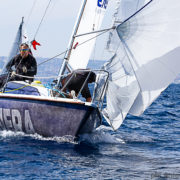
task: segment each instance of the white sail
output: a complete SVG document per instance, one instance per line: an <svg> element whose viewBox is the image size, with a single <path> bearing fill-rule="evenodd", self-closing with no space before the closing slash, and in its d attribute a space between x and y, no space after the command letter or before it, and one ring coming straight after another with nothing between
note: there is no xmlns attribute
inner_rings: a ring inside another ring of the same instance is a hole
<svg viewBox="0 0 180 180"><path fill-rule="evenodd" d="M148 0L117 0L116 3L116 8L113 17L113 26L117 26L118 25L126 19L128 18L136 12L145 5ZM116 48L118 43L116 33L112 32L110 32L109 36L109 40L107 42L107 48L109 51L113 52L118 48Z"/></svg>
<svg viewBox="0 0 180 180"><path fill-rule="evenodd" d="M116 18L118 18L121 22L123 21L132 15L137 11L145 4L145 0L121 0L120 2L121 4L118 9L117 15Z"/></svg>
<svg viewBox="0 0 180 180"><path fill-rule="evenodd" d="M101 25L108 2L108 0L86 0L86 1L80 23L77 31L76 34L77 35L94 31L99 30L99 29ZM98 34L95 33L95 34L86 35L75 38L74 42L72 46L73 48L77 44L81 46L76 47L78 48L72 49L70 57L68 63L69 61L70 66L74 69L82 68L86 68L87 65L92 51L95 43L96 37L95 39L94 37ZM82 43L86 41L88 41L82 45L80 45ZM90 41L87 40L92 39L90 38L94 38L94 39ZM80 16L79 14L77 22L78 21ZM82 13L82 12L83 11L79 12Z"/></svg>
<svg viewBox="0 0 180 180"><path fill-rule="evenodd" d="M103 114L108 123L112 126L115 130L119 128L125 118L136 98L140 90L139 86L134 73L132 67L130 59L126 50L123 46L120 40L116 31L112 31L114 32L110 32L109 38L107 46L110 51L114 53L113 58L106 65L105 63L104 69L108 71L110 74L107 91L107 107L103 110ZM145 0L118 0L116 9L114 14L113 21L113 25L115 26L132 15L144 5Z"/></svg>
<svg viewBox="0 0 180 180"><path fill-rule="evenodd" d="M128 113L135 115L139 115L144 112L144 111L175 78L180 71L180 10L180 4L178 0L151 0L147 5L134 15L121 24L117 26L117 31L120 41L117 40L116 47L115 51L119 49L118 43L121 42L121 46L123 46L126 53L126 57L129 61L134 72L134 75L139 88L137 98L136 96L135 101L130 103L131 108ZM124 98L118 98L121 96L119 94L125 94L119 89L117 98L120 100L117 102L124 102ZM120 110L119 111L123 112L126 107L118 106L121 103L116 103ZM122 57L119 57L120 61L123 62ZM119 125L122 120L123 119L119 118ZM107 88L107 96L109 96L108 93L109 90ZM112 112L107 111L108 115ZM113 120L114 119L110 119L112 124ZM112 95L108 98L112 99ZM121 83L117 86L122 86ZM134 89L131 93L134 94ZM114 94L115 99L116 94Z"/></svg>
<svg viewBox="0 0 180 180"><path fill-rule="evenodd" d="M108 63L104 65L104 69L109 72L109 79L108 83L106 96L107 106L103 111L103 114L108 123L112 126L114 130L118 129L122 123L130 109L133 103L139 92L139 87L134 73L132 67L130 63L130 60L126 52L123 47L120 46L113 57Z"/></svg>

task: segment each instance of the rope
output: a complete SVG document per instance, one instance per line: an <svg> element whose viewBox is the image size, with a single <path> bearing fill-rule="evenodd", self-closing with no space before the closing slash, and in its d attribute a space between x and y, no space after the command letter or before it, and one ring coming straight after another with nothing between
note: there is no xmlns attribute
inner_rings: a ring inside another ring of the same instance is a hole
<svg viewBox="0 0 180 180"><path fill-rule="evenodd" d="M66 97L63 92L59 91L58 89L54 88L49 84L45 84L44 87L50 90L56 91L57 92L65 98Z"/></svg>
<svg viewBox="0 0 180 180"><path fill-rule="evenodd" d="M53 76L43 77L39 77L35 76L35 77L30 76L26 76L18 74L13 74L16 76L25 78L34 79L32 78L41 79L48 79L62 77L69 75L68 74L59 76Z"/></svg>
<svg viewBox="0 0 180 180"><path fill-rule="evenodd" d="M51 90L55 91L61 95L61 96L65 98L65 96L66 98L65 93L62 92L55 88L54 88L49 84L45 84L42 86L39 87L43 87L49 90ZM40 85L36 84L38 85L30 84L32 85L26 85L19 88L7 91L3 92L0 92L1 93L7 93L15 91L17 91L24 88L29 86L32 87L37 87Z"/></svg>
<svg viewBox="0 0 180 180"><path fill-rule="evenodd" d="M5 91L4 93L11 92L22 89L29 86L36 87L37 86L38 88L39 85L34 85L30 84L32 85L26 85L19 88L7 91ZM3 92L0 92L1 93L3 93ZM41 87L42 86L40 86L40 87ZM45 87L45 86L44 85L44 87Z"/></svg>
<svg viewBox="0 0 180 180"><path fill-rule="evenodd" d="M11 92L22 89L30 85L26 85L24 86L23 86L19 88L7 91L3 92L0 92L1 93Z"/></svg>

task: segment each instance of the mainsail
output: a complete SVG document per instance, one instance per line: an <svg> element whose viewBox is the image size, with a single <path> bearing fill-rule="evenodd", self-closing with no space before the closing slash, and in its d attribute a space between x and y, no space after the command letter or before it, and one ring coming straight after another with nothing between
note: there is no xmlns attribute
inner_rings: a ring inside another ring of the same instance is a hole
<svg viewBox="0 0 180 180"><path fill-rule="evenodd" d="M28 43L28 39L25 27L24 26L24 22L22 17L22 21L20 25L19 26L18 31L16 35L15 40L12 46L11 52L10 53L8 59L10 59L19 53L19 47L21 43Z"/></svg>
<svg viewBox="0 0 180 180"><path fill-rule="evenodd" d="M90 32L96 31L100 28L104 15L108 2L108 0L85 0L82 5L82 7L78 17L76 25L75 24L76 31L72 36ZM66 57L68 58L68 62L73 69L84 68L86 68L87 65L94 46L96 38L93 38L98 34L94 33L96 34L91 34L83 36L77 37L74 40L72 45L70 40L70 46L68 47L72 48L70 57ZM80 45L81 46L76 47L75 49L76 45ZM85 43L81 45L80 44L82 43ZM80 21L79 17L81 17ZM82 10L83 7L83 12Z"/></svg>
<svg viewBox="0 0 180 180"><path fill-rule="evenodd" d="M140 115L160 94L175 78L180 72L180 34L179 36L180 28L180 4L178 0L151 0L142 8L123 22L118 24L116 30L111 34L112 38L109 44L110 48L114 50L114 57L103 67L110 72L111 78L108 85L107 92L107 106L104 112L105 117L114 129L118 128L128 113L135 115ZM114 78L115 74L117 78L120 75L119 79ZM115 68L114 64L119 64Z"/></svg>
<svg viewBox="0 0 180 180"><path fill-rule="evenodd" d="M19 26L14 42L12 46L11 50L7 59L7 62L5 62L2 72L5 72L6 70L6 65L12 58L13 57L19 53L19 48L20 44L25 43L29 44L28 43L28 39L25 27L24 26L24 21L23 19L25 18L22 18L22 20Z"/></svg>

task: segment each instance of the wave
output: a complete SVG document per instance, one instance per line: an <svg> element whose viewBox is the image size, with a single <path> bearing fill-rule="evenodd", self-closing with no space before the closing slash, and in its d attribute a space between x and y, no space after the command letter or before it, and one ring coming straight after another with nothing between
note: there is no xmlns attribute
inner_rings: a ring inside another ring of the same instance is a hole
<svg viewBox="0 0 180 180"><path fill-rule="evenodd" d="M99 144L103 143L108 144L114 144L125 143L123 140L115 135L111 134L112 132L112 131L111 127L108 127L103 125L99 127L91 133L89 134L83 134L78 137L80 138L77 138L72 136L54 137L44 137L40 135L36 134L26 134L22 132L18 132L8 131L6 130L0 131L0 140L4 140L16 138L31 138L35 140L46 141L54 141L58 143L66 143L75 144L79 144L82 142L84 142L92 144Z"/></svg>
<svg viewBox="0 0 180 180"><path fill-rule="evenodd" d="M82 142L82 141L85 142L92 144L102 144L100 143L107 144L121 144L123 143L124 145L125 141L124 140L118 137L114 134L110 134L112 133L112 129L111 127L107 127L107 126L102 125L99 127L94 131L90 134L84 134L80 136L79 141Z"/></svg>
<svg viewBox="0 0 180 180"><path fill-rule="evenodd" d="M37 140L46 141L56 141L58 143L66 143L77 144L77 141L75 140L76 138L72 136L55 137L44 137L40 135L36 134L26 134L22 132L17 132L2 130L4 131L0 131L0 139L3 139L4 140L8 138L18 138L16 137L20 138L23 137L21 138L25 137L30 138Z"/></svg>

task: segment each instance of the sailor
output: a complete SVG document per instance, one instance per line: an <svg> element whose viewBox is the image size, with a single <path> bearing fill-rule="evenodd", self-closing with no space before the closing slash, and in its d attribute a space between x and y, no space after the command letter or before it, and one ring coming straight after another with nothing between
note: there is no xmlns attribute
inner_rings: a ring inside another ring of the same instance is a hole
<svg viewBox="0 0 180 180"><path fill-rule="evenodd" d="M31 83L33 80L34 75L36 75L37 71L37 66L36 59L29 53L30 51L28 44L24 43L20 45L20 54L19 54L12 58L6 66L7 71L8 73L0 76L0 87L4 86L4 85L7 80L9 72L10 74L9 81L26 81L26 80ZM26 77L22 77L17 75L28 76L31 78ZM14 71L13 69L14 66Z"/></svg>
<svg viewBox="0 0 180 180"><path fill-rule="evenodd" d="M64 92L70 92L74 90L75 92L76 97L80 91L81 90L81 94L86 100L87 102L91 102L92 101L91 94L89 89L88 84L91 83L95 82L96 78L96 74L93 72L89 70L77 70L69 74L61 80L62 88ZM81 86L84 86L82 90L81 89L83 87Z"/></svg>
<svg viewBox="0 0 180 180"><path fill-rule="evenodd" d="M24 77L16 76L15 75L15 74L20 75L34 77L35 74L36 76L37 70L37 66L36 59L29 53L30 51L28 44L24 43L20 45L20 54L19 54L10 60L6 67L8 71L12 72L11 75L11 79L9 80L18 80L22 81L29 80L31 83L33 80L33 78ZM13 65L15 67L15 71L12 70Z"/></svg>

